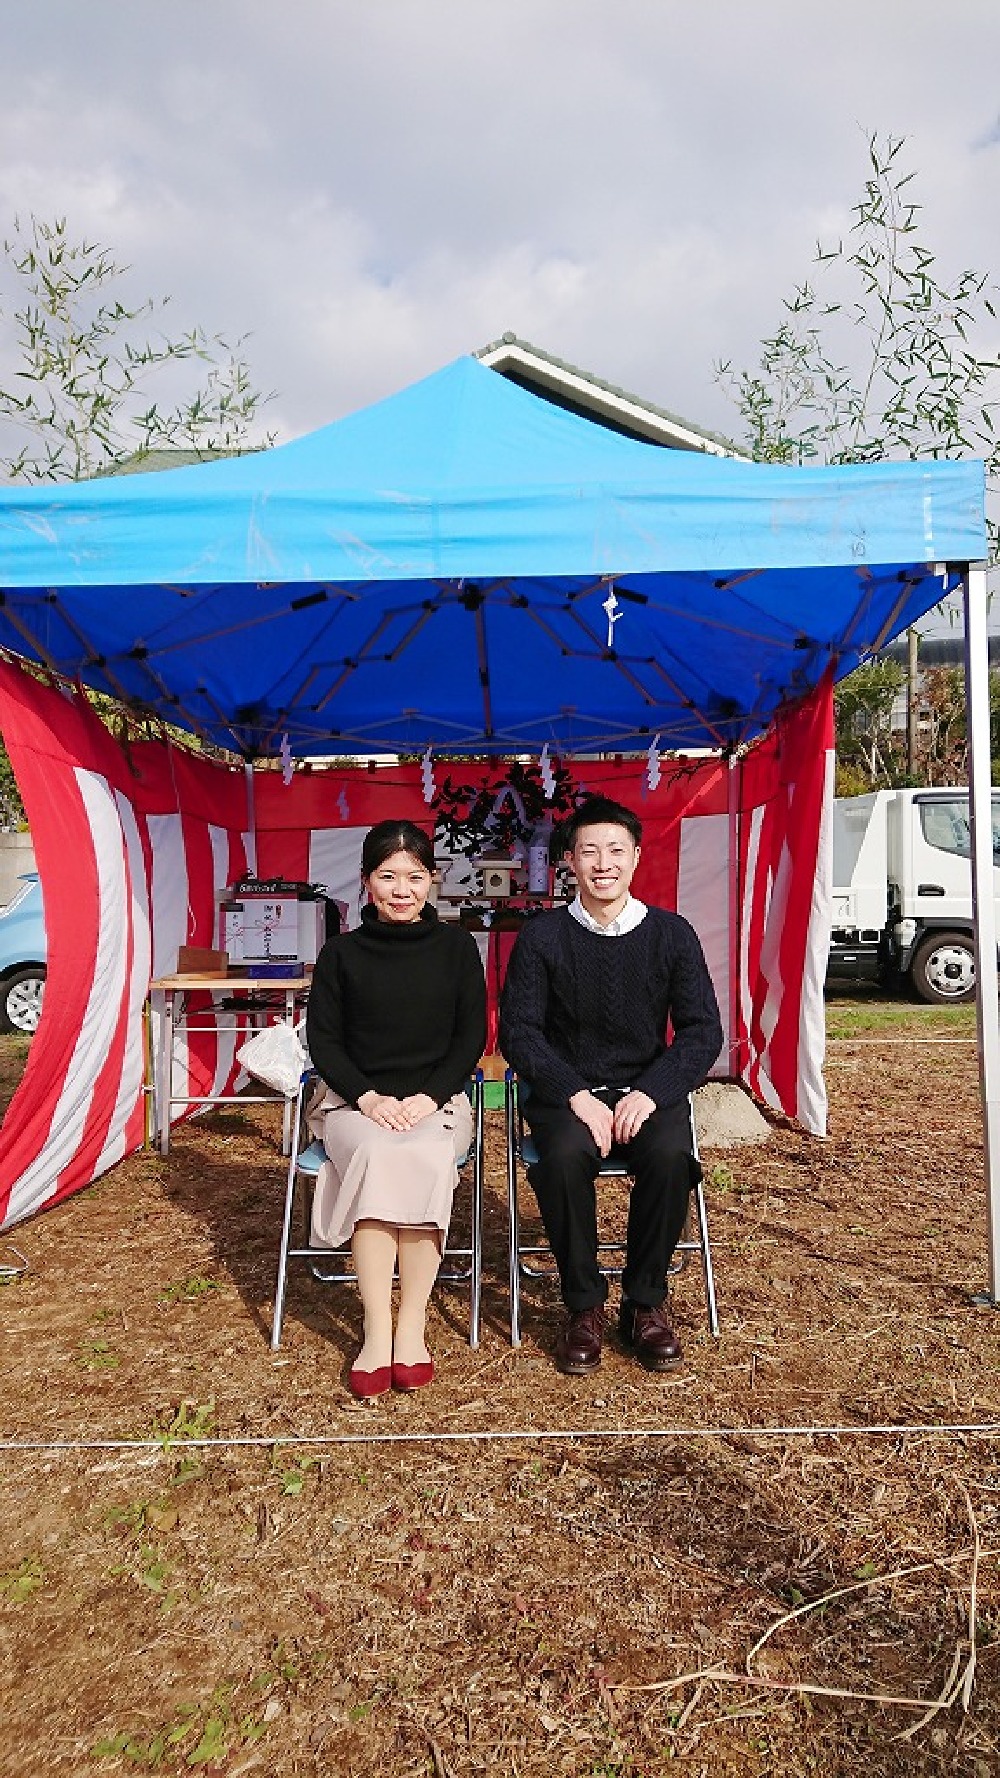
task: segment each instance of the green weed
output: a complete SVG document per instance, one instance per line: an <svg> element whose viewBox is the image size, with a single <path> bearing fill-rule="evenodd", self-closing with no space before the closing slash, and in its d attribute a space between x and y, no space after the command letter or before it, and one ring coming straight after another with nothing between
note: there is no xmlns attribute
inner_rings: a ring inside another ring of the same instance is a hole
<svg viewBox="0 0 1000 1778"><path fill-rule="evenodd" d="M127 1536L138 1535L145 1524L145 1503L129 1503L131 1504L111 1508L106 1514L104 1520L104 1529L124 1532Z"/></svg>
<svg viewBox="0 0 1000 1778"><path fill-rule="evenodd" d="M304 1456L296 1460L293 1466L281 1472L281 1491L283 1495L297 1497L302 1494L309 1471L315 1467L317 1460L311 1457Z"/></svg>
<svg viewBox="0 0 1000 1778"><path fill-rule="evenodd" d="M204 1465L201 1458L193 1454L180 1459L175 1465L170 1480L170 1485L176 1487L200 1479L204 1472Z"/></svg>
<svg viewBox="0 0 1000 1778"><path fill-rule="evenodd" d="M168 1451L176 1444L189 1440L207 1439L213 1435L215 1404L213 1400L200 1404L191 1399L183 1399L177 1407L158 1416L149 1427L141 1430L138 1435L141 1439L153 1439L160 1443L164 1451Z"/></svg>
<svg viewBox="0 0 1000 1778"><path fill-rule="evenodd" d="M44 1583L45 1576L41 1558L35 1554L22 1559L17 1569L0 1574L0 1594L16 1603L22 1603L28 1600Z"/></svg>
<svg viewBox="0 0 1000 1778"><path fill-rule="evenodd" d="M172 1567L154 1546L148 1545L141 1548L138 1553L138 1579L148 1590L159 1593L164 1593L166 1580Z"/></svg>
<svg viewBox="0 0 1000 1778"><path fill-rule="evenodd" d="M168 1285L159 1294L158 1301L162 1303L175 1303L183 1301L197 1301L217 1290L219 1286L218 1281L200 1274L196 1274L186 1279Z"/></svg>
<svg viewBox="0 0 1000 1778"><path fill-rule="evenodd" d="M154 1501L132 1503L111 1509L104 1517L104 1528L109 1531L121 1533L126 1539L137 1540L148 1530L167 1532L175 1528L178 1521L178 1509L167 1499L162 1497Z"/></svg>
<svg viewBox="0 0 1000 1778"><path fill-rule="evenodd" d="M77 1362L87 1371L106 1371L116 1369L120 1361L118 1356L106 1339L98 1338L81 1341L78 1347Z"/></svg>
<svg viewBox="0 0 1000 1778"><path fill-rule="evenodd" d="M731 1167L726 1163L716 1163L707 1170L706 1183L710 1190L716 1193L723 1194L739 1189L739 1183Z"/></svg>
<svg viewBox="0 0 1000 1778"><path fill-rule="evenodd" d="M238 1715L231 1707L227 1688L218 1688L205 1705L182 1706L174 1718L150 1734L128 1730L116 1732L97 1741L91 1749L92 1758L117 1759L133 1766L154 1769L168 1762L174 1767L179 1757L190 1768L216 1765L238 1749L258 1741L266 1732L266 1723L253 1715Z"/></svg>
<svg viewBox="0 0 1000 1778"><path fill-rule="evenodd" d="M274 1658L277 1664L280 1677L288 1683L295 1684L302 1678L302 1671L295 1652L286 1648L284 1644L279 1641L274 1650Z"/></svg>
<svg viewBox="0 0 1000 1778"><path fill-rule="evenodd" d="M113 1565L109 1572L116 1577L126 1577L158 1597L163 1610L168 1611L183 1598L182 1592L168 1586L173 1565L154 1543L143 1541L129 1552L127 1559ZM176 1522L176 1513L170 1509L160 1509L151 1505L126 1509L119 1522L131 1538L141 1537L149 1525L162 1518L164 1529L171 1529Z"/></svg>

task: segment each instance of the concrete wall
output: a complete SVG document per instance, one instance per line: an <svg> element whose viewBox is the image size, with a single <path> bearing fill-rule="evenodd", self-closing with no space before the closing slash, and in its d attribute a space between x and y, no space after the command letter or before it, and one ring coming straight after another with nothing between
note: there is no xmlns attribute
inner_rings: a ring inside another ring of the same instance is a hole
<svg viewBox="0 0 1000 1778"><path fill-rule="evenodd" d="M30 834L26 832L0 833L0 906L5 905L17 891L19 875L36 869L33 847Z"/></svg>

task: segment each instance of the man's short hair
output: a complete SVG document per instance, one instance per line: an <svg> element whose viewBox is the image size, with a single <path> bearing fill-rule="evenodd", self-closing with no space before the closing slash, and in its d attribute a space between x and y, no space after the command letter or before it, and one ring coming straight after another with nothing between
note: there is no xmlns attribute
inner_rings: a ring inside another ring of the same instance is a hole
<svg viewBox="0 0 1000 1778"><path fill-rule="evenodd" d="M564 854L572 851L583 828L600 825L614 825L626 828L638 849L642 836L642 823L634 811L607 797L600 795L593 795L586 798L574 811L563 825L560 837Z"/></svg>

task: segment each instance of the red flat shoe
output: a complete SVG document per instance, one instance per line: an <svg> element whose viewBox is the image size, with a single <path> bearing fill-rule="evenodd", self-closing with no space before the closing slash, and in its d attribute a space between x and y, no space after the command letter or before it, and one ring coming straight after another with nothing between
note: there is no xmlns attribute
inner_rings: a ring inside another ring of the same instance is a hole
<svg viewBox="0 0 1000 1778"><path fill-rule="evenodd" d="M356 1368L351 1369L348 1378L348 1384L352 1394L361 1399L368 1399L389 1391L392 1384L394 1367L384 1366L371 1371L366 1371Z"/></svg>
<svg viewBox="0 0 1000 1778"><path fill-rule="evenodd" d="M394 1362L391 1369L392 1386L401 1391L412 1391L431 1383L435 1375L434 1364L431 1360L413 1365L406 1365Z"/></svg>

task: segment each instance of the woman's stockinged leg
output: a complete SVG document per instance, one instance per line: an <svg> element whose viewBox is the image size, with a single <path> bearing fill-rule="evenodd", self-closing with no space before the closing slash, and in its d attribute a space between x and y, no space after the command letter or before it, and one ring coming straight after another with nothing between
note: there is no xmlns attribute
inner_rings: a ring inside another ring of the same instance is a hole
<svg viewBox="0 0 1000 1778"><path fill-rule="evenodd" d="M397 1262L397 1229L387 1224L373 1221L360 1221L352 1234L352 1250L364 1314L364 1341L354 1367L366 1373L391 1365L393 1354L392 1307L393 1277Z"/></svg>
<svg viewBox="0 0 1000 1778"><path fill-rule="evenodd" d="M428 1227L400 1227L397 1231L400 1290L393 1358L395 1363L408 1367L427 1363L429 1359L425 1336L425 1328L427 1304L440 1266L441 1248L439 1230Z"/></svg>

